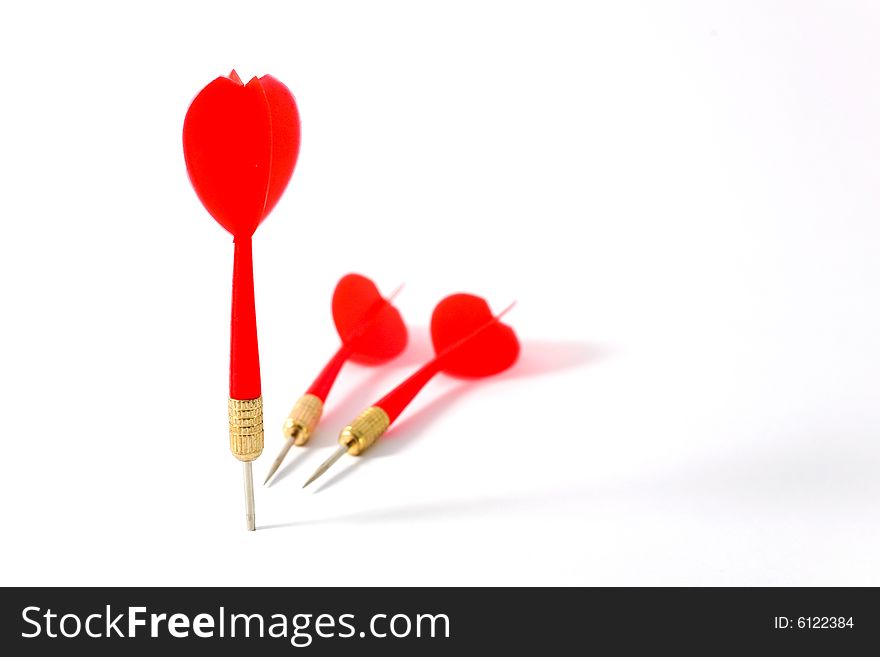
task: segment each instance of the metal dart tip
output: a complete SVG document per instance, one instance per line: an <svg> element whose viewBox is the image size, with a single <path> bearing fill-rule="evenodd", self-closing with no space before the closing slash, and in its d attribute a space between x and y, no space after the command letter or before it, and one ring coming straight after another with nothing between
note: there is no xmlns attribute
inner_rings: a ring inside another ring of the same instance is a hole
<svg viewBox="0 0 880 657"><path fill-rule="evenodd" d="M243 463L244 485L245 495L246 513L247 531L255 531L255 511L253 486L252 463L249 461Z"/></svg>
<svg viewBox="0 0 880 657"><path fill-rule="evenodd" d="M283 462L287 454L295 442L292 438L287 440L273 463L264 481L264 485L267 485L269 481L279 468Z"/></svg>
<svg viewBox="0 0 880 657"><path fill-rule="evenodd" d="M337 450L337 451L321 464L303 486L304 489L306 487L311 483L325 473L341 456L347 452L347 448L345 445L341 445Z"/></svg>

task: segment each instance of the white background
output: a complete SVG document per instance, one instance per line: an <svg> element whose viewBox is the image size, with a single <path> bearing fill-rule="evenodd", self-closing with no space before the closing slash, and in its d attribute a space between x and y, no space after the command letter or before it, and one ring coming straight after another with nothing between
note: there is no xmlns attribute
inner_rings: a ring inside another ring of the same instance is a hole
<svg viewBox="0 0 880 657"><path fill-rule="evenodd" d="M251 3L5 3L0 11L0 219L2 466L1 584L234 585L429 584L795 584L880 585L880 407L878 403L880 242L880 12L872 2ZM328 309L333 285L348 270L369 274L386 293L405 281L398 305L413 329L412 349L383 371L347 367L331 395L321 430L271 488L257 489L257 533L245 533L240 466L228 451L226 408L232 240L201 207L185 174L180 133L188 103L205 84L235 67L244 79L270 72L297 96L304 130L300 159L288 192L255 236L257 300L267 429L265 454L254 464L258 484L282 442L280 427L288 409L338 345ZM301 481L332 451L338 429L412 370L429 352L425 326L436 301L455 290L484 294L496 310L518 299L509 320L523 340L523 361L507 374L474 386L441 377L429 385L386 439L360 460L348 456L314 488L300 490Z"/></svg>

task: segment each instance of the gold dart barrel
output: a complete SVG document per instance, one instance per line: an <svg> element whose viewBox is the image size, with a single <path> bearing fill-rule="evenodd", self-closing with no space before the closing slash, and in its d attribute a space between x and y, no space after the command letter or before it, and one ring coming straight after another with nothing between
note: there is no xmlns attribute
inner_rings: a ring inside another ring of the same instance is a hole
<svg viewBox="0 0 880 657"><path fill-rule="evenodd" d="M323 401L314 394L305 394L298 399L285 422L283 428L283 434L288 440L292 440L294 445L301 446L306 444L317 426L323 412Z"/></svg>
<svg viewBox="0 0 880 657"><path fill-rule="evenodd" d="M383 409L377 406L372 406L364 411L350 424L343 429L338 439L339 444L345 447L348 453L355 456L359 455L375 443L384 433L390 425L389 417Z"/></svg>
<svg viewBox="0 0 880 657"><path fill-rule="evenodd" d="M255 530L255 517L251 462L257 458L262 453L264 440L262 398L244 400L228 399L230 442L230 448L234 456L244 464L244 479L247 529L251 531Z"/></svg>
<svg viewBox="0 0 880 657"><path fill-rule="evenodd" d="M318 424L323 410L323 401L314 394L305 394L298 399L285 422L282 428L286 440L271 467L264 481L264 485L268 483L271 478L280 467L290 449L293 445L302 446L307 443Z"/></svg>
<svg viewBox="0 0 880 657"><path fill-rule="evenodd" d="M384 433L390 425L390 420L386 412L378 406L374 406L365 410L350 424L343 429L338 439L340 446L335 453L325 460L305 483L304 488L321 476L346 452L357 457L375 443Z"/></svg>
<svg viewBox="0 0 880 657"><path fill-rule="evenodd" d="M256 459L262 453L264 440L262 397L246 400L238 400L230 398L228 402L230 441L230 448L234 456L239 460L245 462L250 462Z"/></svg>

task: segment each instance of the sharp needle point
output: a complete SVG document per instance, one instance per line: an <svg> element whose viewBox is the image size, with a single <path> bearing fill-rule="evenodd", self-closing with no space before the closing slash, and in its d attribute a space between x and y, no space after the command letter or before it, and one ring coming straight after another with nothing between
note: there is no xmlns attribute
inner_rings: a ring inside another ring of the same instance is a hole
<svg viewBox="0 0 880 657"><path fill-rule="evenodd" d="M264 481L264 485L267 485L269 481L279 468L291 447L294 443L293 439L288 439L285 443L272 465Z"/></svg>
<svg viewBox="0 0 880 657"><path fill-rule="evenodd" d="M306 482L303 486L304 489L306 487L311 483L325 473L341 456L347 452L347 448L345 445L341 445L333 455L323 462Z"/></svg>
<svg viewBox="0 0 880 657"><path fill-rule="evenodd" d="M245 497L246 507L246 513L247 531L255 531L255 514L253 484L252 467L252 462L244 462L243 465Z"/></svg>

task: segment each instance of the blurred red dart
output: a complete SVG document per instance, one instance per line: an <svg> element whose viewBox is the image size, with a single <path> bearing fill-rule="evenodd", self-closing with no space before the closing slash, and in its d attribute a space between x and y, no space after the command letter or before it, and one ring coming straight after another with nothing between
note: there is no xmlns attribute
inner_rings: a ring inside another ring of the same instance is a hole
<svg viewBox="0 0 880 657"><path fill-rule="evenodd" d="M247 523L249 531L255 527L251 463L263 450L262 402L253 282L252 235L279 200L292 175L300 146L300 120L295 100L288 88L271 76L254 77L245 85L233 70L228 77L219 77L204 88L191 103L184 120L183 146L188 176L199 198L208 211L234 238L229 402L230 446L234 456L244 463Z"/></svg>
<svg viewBox="0 0 880 657"><path fill-rule="evenodd" d="M283 433L287 439L269 471L264 485L278 469L292 446L303 446L308 442L321 417L325 400L343 365L349 360L368 365L380 364L400 354L407 344L407 330L399 312L391 303L400 288L387 299L383 298L373 281L359 274L348 274L339 281L333 294L332 307L333 319L341 340L340 347L303 396L298 399L283 426Z"/></svg>
<svg viewBox="0 0 880 657"><path fill-rule="evenodd" d="M439 372L462 378L482 378L502 372L512 366L517 359L520 349L518 340L512 328L499 321L512 308L513 304L494 317L485 299L469 294L454 294L442 300L434 309L431 322L431 336L436 356L388 394L363 412L341 432L338 441L340 446L334 454L324 462L306 482L303 487L307 486L325 472L346 452L358 456L378 440L424 386Z"/></svg>

